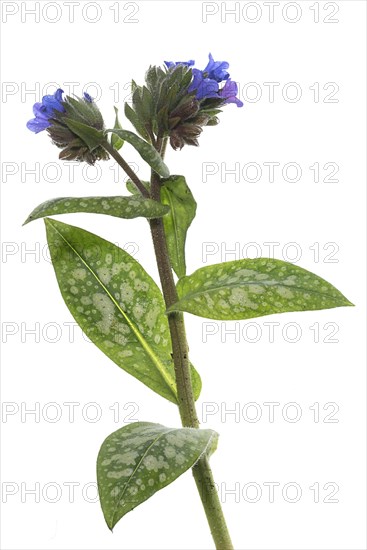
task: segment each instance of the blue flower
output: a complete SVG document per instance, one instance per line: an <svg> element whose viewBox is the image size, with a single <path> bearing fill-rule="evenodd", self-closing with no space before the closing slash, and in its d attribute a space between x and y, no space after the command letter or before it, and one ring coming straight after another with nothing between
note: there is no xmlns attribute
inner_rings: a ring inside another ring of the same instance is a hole
<svg viewBox="0 0 367 550"><path fill-rule="evenodd" d="M88 93L84 92L83 96L86 102L87 101L88 103L92 103L93 101L93 99Z"/></svg>
<svg viewBox="0 0 367 550"><path fill-rule="evenodd" d="M237 83L229 78L226 82L224 86L219 92L219 97L223 98L225 100L225 104L234 103L239 107L243 107L243 102L236 97L238 93L238 88Z"/></svg>
<svg viewBox="0 0 367 550"><path fill-rule="evenodd" d="M200 100L210 98L218 98L219 85L217 81L209 78L205 78L204 72L197 69L193 69L193 79L188 90L189 93L196 90L196 99Z"/></svg>
<svg viewBox="0 0 367 550"><path fill-rule="evenodd" d="M33 107L33 111L35 118L27 122L27 128L32 131L38 133L48 128L52 124L50 120L55 116L54 111L65 112L65 109L62 103L62 98L63 90L59 89L52 95L47 95L43 97L41 103L35 103Z"/></svg>
<svg viewBox="0 0 367 550"><path fill-rule="evenodd" d="M203 71L196 68L192 69L193 78L188 89L189 93L196 91L196 99L202 101L209 99L218 99L223 104L235 103L238 107L242 107L243 103L237 97L238 90L236 82L232 81L228 71L229 63L225 61L215 61L211 53L209 53L209 60ZM179 65L184 65L191 68L194 64L193 59L186 62L180 62L164 61L168 69ZM218 83L225 82L224 86L220 89Z"/></svg>
<svg viewBox="0 0 367 550"><path fill-rule="evenodd" d="M229 74L227 70L225 70L229 68L229 63L225 61L219 61L215 62L211 53L209 53L209 61L206 67L203 72L207 74L208 78L213 79L218 82L223 82L221 81L226 80L229 78Z"/></svg>
<svg viewBox="0 0 367 550"><path fill-rule="evenodd" d="M195 61L194 60L190 60L186 62L176 61L178 62L167 61L163 61L169 70L171 67L175 67L178 65L183 65L189 67L194 65Z"/></svg>

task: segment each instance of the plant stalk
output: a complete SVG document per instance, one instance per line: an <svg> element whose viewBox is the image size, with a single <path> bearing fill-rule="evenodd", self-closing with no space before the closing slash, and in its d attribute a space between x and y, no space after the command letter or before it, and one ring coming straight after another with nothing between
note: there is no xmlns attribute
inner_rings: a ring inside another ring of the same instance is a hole
<svg viewBox="0 0 367 550"><path fill-rule="evenodd" d="M183 314L179 312L168 313L168 319L171 337L178 398L178 405L183 427L199 428L199 423L196 411L195 402L192 386L190 366ZM217 550L232 550L233 547L218 495L208 457L204 454L192 469L193 474L204 509L215 545ZM150 221L151 231L163 293L167 308L178 300L176 288L169 259L162 218Z"/></svg>
<svg viewBox="0 0 367 550"><path fill-rule="evenodd" d="M182 312L169 312L168 319L172 344L174 366L178 397L178 405L183 427L199 428L199 421L197 415L191 377L191 371L189 357L189 352L183 316ZM232 550L233 546L218 495L208 457L204 454L192 469L193 474L215 545L217 550ZM167 309L178 300L178 296L168 252L166 237L162 218L150 220L151 232L162 289ZM160 178L152 169L151 178L151 197L160 202ZM168 138L157 140L156 148L164 159Z"/></svg>
<svg viewBox="0 0 367 550"><path fill-rule="evenodd" d="M168 320L172 344L172 350L178 397L178 404L181 420L183 427L199 428L199 421L197 415L192 384L188 349L183 314L179 312L169 312ZM203 455L192 469L193 474L216 548L218 550L234 550L228 530L214 481L212 472L207 455ZM165 303L167 308L178 301L178 297L169 257L164 226L162 218L149 220L159 274ZM151 191L150 195L138 177L120 155L109 143L102 145L129 176L143 196L160 201L160 178L152 169L151 184ZM166 141L157 138L156 147L163 157Z"/></svg>
<svg viewBox="0 0 367 550"><path fill-rule="evenodd" d="M148 198L150 197L149 193L141 181L136 174L129 165L107 140L101 144L104 149L109 153L130 178L143 197Z"/></svg>

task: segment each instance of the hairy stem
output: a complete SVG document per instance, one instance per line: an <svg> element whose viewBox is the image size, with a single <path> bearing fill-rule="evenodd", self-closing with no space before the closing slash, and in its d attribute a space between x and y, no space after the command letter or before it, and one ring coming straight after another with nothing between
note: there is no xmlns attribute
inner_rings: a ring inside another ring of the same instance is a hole
<svg viewBox="0 0 367 550"><path fill-rule="evenodd" d="M178 312L168 313L168 318L171 337L178 398L178 405L183 427L199 428L199 423L196 410L192 384L187 342L186 338L183 314ZM192 469L194 477L210 528L213 539L218 550L232 550L233 547L214 482L213 476L208 457L204 454ZM155 219L150 221L151 231L163 293L167 307L176 302L178 298L170 264L162 219Z"/></svg>
<svg viewBox="0 0 367 550"><path fill-rule="evenodd" d="M192 384L188 349L183 314L179 312L168 313L168 319L172 345L172 351L178 396L178 406L183 427L199 428L199 421L197 415ZM233 550L233 547L221 506L210 466L208 457L204 454L192 469L194 477L208 522L215 545L217 550ZM160 217L149 221L159 274L164 298L167 308L178 301L178 297L169 257L163 221ZM104 147L129 176L144 197L149 196L149 194L140 180L119 154L112 146L103 144ZM152 169L151 182L151 197L155 200L160 201L160 178ZM167 140L157 139L156 147L163 157Z"/></svg>
<svg viewBox="0 0 367 550"><path fill-rule="evenodd" d="M179 312L168 313L168 318L172 344L174 365L178 397L178 402L182 425L186 427L199 428L199 421L197 415L193 390L192 386L188 347L185 329L183 314ZM208 457L204 454L195 465L192 471L217 550L232 550L233 547L216 488ZM151 231L158 269L165 301L167 308L179 300L170 262L163 222L162 218L150 220ZM160 202L160 177L152 170L151 181L151 197ZM156 142L163 159L167 143L167 139Z"/></svg>
<svg viewBox="0 0 367 550"><path fill-rule="evenodd" d="M199 425L195 407L195 401L192 387L190 365L183 316L181 312L175 312L168 315L168 319L172 342L173 358L178 394L180 414L183 426L197 428ZM178 297L169 259L163 223L162 218L150 220L151 231L160 279L164 297L167 308L178 301ZM152 181L152 197L154 189L154 175Z"/></svg>
<svg viewBox="0 0 367 550"><path fill-rule="evenodd" d="M103 147L125 172L130 178L133 182L143 197L149 198L149 193L141 181L136 174L129 165L107 140L101 144Z"/></svg>

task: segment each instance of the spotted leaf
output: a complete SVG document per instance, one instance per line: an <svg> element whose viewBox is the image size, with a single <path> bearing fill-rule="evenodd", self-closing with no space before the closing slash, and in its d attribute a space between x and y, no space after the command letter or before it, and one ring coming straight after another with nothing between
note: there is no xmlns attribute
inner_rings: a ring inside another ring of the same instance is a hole
<svg viewBox="0 0 367 550"><path fill-rule="evenodd" d="M139 154L149 165L153 170L163 177L169 177L169 170L159 154L153 146L149 143L145 141L134 133L126 130L114 129L110 129L105 132L110 133L111 132L123 140L129 143L136 149Z"/></svg>
<svg viewBox="0 0 367 550"><path fill-rule="evenodd" d="M185 276L186 272L185 251L185 246L187 231L195 216L197 204L183 176L172 176L164 181L161 190L161 199L163 204L169 205L169 212L163 217L163 221L166 235L168 249L172 267L179 278Z"/></svg>
<svg viewBox="0 0 367 550"><path fill-rule="evenodd" d="M169 211L169 207L161 204L154 200L136 195L133 197L112 196L112 197L71 197L57 198L46 201L35 208L24 223L24 225L34 220L52 215L83 212L88 213L106 214L111 216L129 219L138 217L153 218L161 217Z"/></svg>
<svg viewBox="0 0 367 550"><path fill-rule="evenodd" d="M97 475L100 500L106 523L111 530L123 516L145 501L158 491L171 483L187 470L194 465L203 453L210 453L215 450L218 436L214 431L189 428L176 429L168 428L159 424L144 422L137 422L121 428L106 438L101 447L97 461Z"/></svg>
<svg viewBox="0 0 367 550"><path fill-rule="evenodd" d="M184 311L207 318L223 320L235 320L246 319L284 312L326 309L353 305L334 287L323 279L306 270L292 264L279 260L258 258L260 259L246 259L203 267L192 274L179 280L177 287L180 299L168 311Z"/></svg>
<svg viewBox="0 0 367 550"><path fill-rule="evenodd" d="M137 261L126 252L115 245L93 234L78 228L46 217L45 221L51 257L62 296L67 306L77 322L93 343L120 367L162 396L177 404L177 393L172 359L171 355L172 349L164 302L160 289ZM201 384L198 373L192 368L193 385L198 398Z"/></svg>

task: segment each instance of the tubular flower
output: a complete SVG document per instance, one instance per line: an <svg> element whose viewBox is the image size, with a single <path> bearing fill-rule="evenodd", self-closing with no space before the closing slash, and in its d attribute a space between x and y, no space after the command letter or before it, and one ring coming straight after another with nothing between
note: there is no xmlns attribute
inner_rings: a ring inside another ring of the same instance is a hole
<svg viewBox="0 0 367 550"><path fill-rule="evenodd" d="M242 107L243 103L236 97L238 90L236 83L230 79L230 76L228 71L229 63L225 61L215 61L211 53L209 53L209 61L206 67L202 70L195 68L192 69L192 80L188 90L189 93L196 92L196 99L200 101L204 101L208 99L216 99L219 101L218 105L225 105L231 103L235 103L238 107ZM192 67L195 61L191 60L186 62L165 62L168 69L181 65ZM220 89L219 84L225 80L225 85Z"/></svg>
<svg viewBox="0 0 367 550"><path fill-rule="evenodd" d="M224 99L225 104L234 103L239 107L243 107L243 102L236 97L238 92L238 87L236 82L231 80L232 79L228 79L225 84L223 88L219 91L219 96Z"/></svg>
<svg viewBox="0 0 367 550"><path fill-rule="evenodd" d="M195 61L178 62L166 61L167 72L166 76L170 84L167 89L172 91L173 97L177 98L177 103L171 107L164 96L159 113L168 114L168 121L163 126L164 133L169 136L171 146L175 149L181 149L185 144L197 146L199 137L205 126L214 126L220 121L216 115L221 112L221 107L234 102L238 107L243 107L243 102L237 97L238 89L236 82L231 80L228 70L230 64L226 61L215 61L211 53L209 53L209 60L203 71L193 67ZM176 75L180 69L183 76L181 86L180 79ZM157 92L151 90L153 94Z"/></svg>
<svg viewBox="0 0 367 550"><path fill-rule="evenodd" d="M218 96L219 86L217 81L210 78L206 78L204 72L194 68L192 71L193 79L190 86L188 90L189 92L196 91L196 98L199 100L210 98L217 98Z"/></svg>
<svg viewBox="0 0 367 550"><path fill-rule="evenodd" d="M51 121L54 116L54 111L65 112L65 109L62 104L62 98L63 90L59 89L52 95L45 95L42 99L42 103L35 103L33 107L33 111L35 118L28 121L27 124L27 128L35 133L42 131L49 127L52 123Z"/></svg>
<svg viewBox="0 0 367 550"><path fill-rule="evenodd" d="M227 80L229 77L229 73L225 70L229 68L229 63L225 61L219 61L215 62L211 53L209 53L209 61L206 67L203 72L208 74L208 78L213 79L218 82L222 82L223 80Z"/></svg>
<svg viewBox="0 0 367 550"><path fill-rule="evenodd" d="M27 128L36 133L46 130L55 145L63 150L59 154L59 159L84 161L90 164L94 164L96 160L105 160L109 158L107 152L99 145L102 141L104 129L104 124L102 116L98 108L89 94L84 92L83 98L62 97L63 90L59 89L52 95L43 96L41 103L36 103L33 108L35 118L27 122Z"/></svg>

